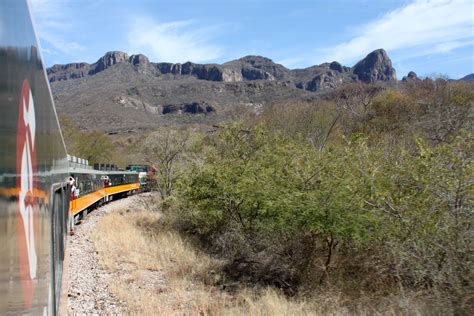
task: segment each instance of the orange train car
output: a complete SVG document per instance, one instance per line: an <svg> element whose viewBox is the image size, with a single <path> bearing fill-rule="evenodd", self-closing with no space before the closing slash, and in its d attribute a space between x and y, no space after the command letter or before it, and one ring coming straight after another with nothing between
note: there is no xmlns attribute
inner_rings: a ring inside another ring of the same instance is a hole
<svg viewBox="0 0 474 316"><path fill-rule="evenodd" d="M123 171L105 171L86 169L72 169L71 176L75 181L75 192L71 192L70 207L70 212L71 218L76 217L82 217L84 211L88 211L96 206L107 202L113 199L138 192L140 188L139 180L137 172Z"/></svg>

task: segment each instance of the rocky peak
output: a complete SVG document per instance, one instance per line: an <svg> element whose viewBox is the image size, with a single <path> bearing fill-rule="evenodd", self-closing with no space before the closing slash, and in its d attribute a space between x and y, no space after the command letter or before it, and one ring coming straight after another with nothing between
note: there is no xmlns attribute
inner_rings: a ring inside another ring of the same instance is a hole
<svg viewBox="0 0 474 316"><path fill-rule="evenodd" d="M110 66L117 63L125 61L128 61L129 57L127 53L119 51L109 51L111 52L107 52L100 60L105 60L108 65Z"/></svg>
<svg viewBox="0 0 474 316"><path fill-rule="evenodd" d="M118 63L126 61L127 62L129 61L129 57L127 53L118 51L109 51L94 64L96 65L92 71L91 69L91 74L99 72L104 70L111 66L112 66Z"/></svg>
<svg viewBox="0 0 474 316"><path fill-rule="evenodd" d="M340 72L343 72L344 71L343 67L339 62L333 61L329 66L330 69L333 70Z"/></svg>
<svg viewBox="0 0 474 316"><path fill-rule="evenodd" d="M129 61L132 65L136 66L137 65L145 65L149 64L149 60L145 55L141 54L135 54L131 56L130 55Z"/></svg>
<svg viewBox="0 0 474 316"><path fill-rule="evenodd" d="M282 65L276 63L272 60L268 58L261 56L249 55L239 59L237 62L230 62L227 64L235 64L240 62L242 65L242 75L245 79L250 80L267 80L283 79L289 74L289 70Z"/></svg>
<svg viewBox="0 0 474 316"><path fill-rule="evenodd" d="M416 73L412 71L410 71L407 75L402 78L402 81L416 81L420 80Z"/></svg>
<svg viewBox="0 0 474 316"><path fill-rule="evenodd" d="M239 61L241 61L252 65L253 66L258 66L270 64L274 64L273 60L270 59L262 56L254 55L249 55L239 59Z"/></svg>
<svg viewBox="0 0 474 316"><path fill-rule="evenodd" d="M358 75L359 79L360 80L367 83L373 83L377 81L396 81L396 73L391 61L384 49L379 49L374 51L369 54L363 59L356 64L352 69L354 74Z"/></svg>

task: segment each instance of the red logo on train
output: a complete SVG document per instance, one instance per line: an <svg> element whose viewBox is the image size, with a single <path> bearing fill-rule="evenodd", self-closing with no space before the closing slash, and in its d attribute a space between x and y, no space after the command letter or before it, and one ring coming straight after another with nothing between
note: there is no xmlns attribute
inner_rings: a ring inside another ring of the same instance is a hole
<svg viewBox="0 0 474 316"><path fill-rule="evenodd" d="M36 162L35 139L36 127L34 102L28 81L24 80L21 91L19 106L19 112L17 136L16 157L17 182L18 196L18 239L19 269L24 296L25 304L28 308L31 308L33 299L37 274L37 237L38 215L38 201L35 192L37 188L37 171Z"/></svg>

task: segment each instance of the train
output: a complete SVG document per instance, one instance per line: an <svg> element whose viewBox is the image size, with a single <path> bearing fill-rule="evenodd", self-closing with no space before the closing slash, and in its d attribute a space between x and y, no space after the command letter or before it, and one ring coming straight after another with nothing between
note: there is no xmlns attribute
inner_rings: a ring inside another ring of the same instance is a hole
<svg viewBox="0 0 474 316"><path fill-rule="evenodd" d="M125 170L138 172L139 178L140 188L140 192L148 192L152 190L152 189L155 185L154 179L155 179L156 172L156 168L150 165L128 165Z"/></svg>
<svg viewBox="0 0 474 316"><path fill-rule="evenodd" d="M68 156L58 119L32 19L28 0L7 0L0 3L0 213L0 315L30 314L57 315L62 284L62 274L67 236L75 220L79 219L96 206L117 198L140 190L139 172L108 167L95 169L82 159Z"/></svg>
<svg viewBox="0 0 474 316"><path fill-rule="evenodd" d="M95 164L93 167L89 165L87 160L68 155L69 167L69 176L68 181L74 181L70 185L74 190L70 192L69 223L70 230L73 230L75 220L83 218L86 213L103 204L118 198L141 191L141 184L139 178L139 173L133 170L123 171L110 164Z"/></svg>

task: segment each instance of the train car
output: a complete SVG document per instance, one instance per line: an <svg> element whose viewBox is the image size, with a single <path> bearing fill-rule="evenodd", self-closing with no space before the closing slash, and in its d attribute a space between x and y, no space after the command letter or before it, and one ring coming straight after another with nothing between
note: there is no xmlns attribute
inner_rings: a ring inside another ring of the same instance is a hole
<svg viewBox="0 0 474 316"><path fill-rule="evenodd" d="M141 192L146 192L151 191L151 190L153 186L154 177L156 170L152 166L148 165L128 165L126 169L130 171L133 171L138 172L139 177L140 189Z"/></svg>
<svg viewBox="0 0 474 316"><path fill-rule="evenodd" d="M140 186L137 172L121 171L107 171L79 168L71 169L70 175L74 178L76 189L70 203L70 215L76 217L81 217L87 212L97 206L110 201L113 199L137 192L139 191Z"/></svg>
<svg viewBox="0 0 474 316"><path fill-rule="evenodd" d="M62 267L69 205L68 164L65 148L53 102L49 85L27 2L19 0L0 1L0 201L0 315L23 314L55 315L57 311L59 294L61 289Z"/></svg>
<svg viewBox="0 0 474 316"><path fill-rule="evenodd" d="M109 186L106 188L106 192L109 196L113 196L118 194L123 195L127 193L132 193L136 192L140 189L140 185L138 176L138 172L124 171L111 171L106 173L110 180Z"/></svg>

